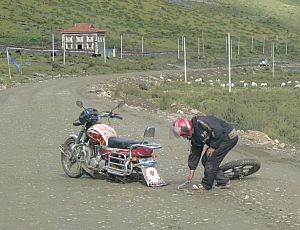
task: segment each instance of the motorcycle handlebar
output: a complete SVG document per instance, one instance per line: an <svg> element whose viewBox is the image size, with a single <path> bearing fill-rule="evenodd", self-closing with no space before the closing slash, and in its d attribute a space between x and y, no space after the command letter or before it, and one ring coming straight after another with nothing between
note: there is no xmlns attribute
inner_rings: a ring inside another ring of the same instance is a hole
<svg viewBox="0 0 300 230"><path fill-rule="evenodd" d="M99 114L99 118L107 117L108 118L117 118L122 120L124 118L119 115L111 112L104 112L101 114Z"/></svg>
<svg viewBox="0 0 300 230"><path fill-rule="evenodd" d="M120 116L116 114L115 113L114 117L119 119L122 120L124 118Z"/></svg>
<svg viewBox="0 0 300 230"><path fill-rule="evenodd" d="M80 122L73 122L73 126L79 126L83 124Z"/></svg>

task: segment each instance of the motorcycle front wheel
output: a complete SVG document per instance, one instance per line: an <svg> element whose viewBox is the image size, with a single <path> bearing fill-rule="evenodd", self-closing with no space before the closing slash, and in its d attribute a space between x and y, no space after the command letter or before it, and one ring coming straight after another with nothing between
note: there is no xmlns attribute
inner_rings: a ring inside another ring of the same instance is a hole
<svg viewBox="0 0 300 230"><path fill-rule="evenodd" d="M76 160L76 156L73 155L71 149L73 148L71 147L75 145L75 139L73 138L68 138L63 145L64 147L63 146L64 151L62 152L61 153L61 161L64 172L70 177L73 178L78 178L82 176L83 175L83 171L81 167L81 163Z"/></svg>

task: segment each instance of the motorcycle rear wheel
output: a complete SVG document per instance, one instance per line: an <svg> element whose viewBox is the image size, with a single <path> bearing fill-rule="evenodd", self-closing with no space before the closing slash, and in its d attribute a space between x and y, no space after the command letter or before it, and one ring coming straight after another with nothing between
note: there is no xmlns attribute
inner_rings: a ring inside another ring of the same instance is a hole
<svg viewBox="0 0 300 230"><path fill-rule="evenodd" d="M254 159L240 159L242 160L237 160L226 163L220 166L220 169L223 170L224 174L232 180L235 179L240 179L244 177L248 176L256 172L260 169L261 165L260 162Z"/></svg>
<svg viewBox="0 0 300 230"><path fill-rule="evenodd" d="M78 178L82 176L84 172L83 171L81 165L81 163L77 161L76 160L75 156L72 154L71 149L74 144L75 146L75 139L73 138L69 138L65 141L64 146L64 152L61 153L61 161L64 172L70 177L73 178Z"/></svg>

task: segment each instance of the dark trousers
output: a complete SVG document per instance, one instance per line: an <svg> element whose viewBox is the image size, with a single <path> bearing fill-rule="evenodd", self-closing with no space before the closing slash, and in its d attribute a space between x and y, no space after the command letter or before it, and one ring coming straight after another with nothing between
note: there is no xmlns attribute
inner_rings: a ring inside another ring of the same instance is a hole
<svg viewBox="0 0 300 230"><path fill-rule="evenodd" d="M224 140L221 144L213 153L209 158L206 153L206 151L201 160L201 161L204 167L204 176L201 183L208 190L212 188L215 179L218 185L224 185L229 181L229 177L225 176L223 172L219 167L221 163L229 151L236 145L238 141L238 137L234 137L233 139L228 139Z"/></svg>

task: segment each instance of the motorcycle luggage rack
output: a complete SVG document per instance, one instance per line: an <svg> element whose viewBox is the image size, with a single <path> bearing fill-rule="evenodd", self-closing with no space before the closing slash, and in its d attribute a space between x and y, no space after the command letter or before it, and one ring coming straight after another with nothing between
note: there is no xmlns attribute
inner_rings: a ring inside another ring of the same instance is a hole
<svg viewBox="0 0 300 230"><path fill-rule="evenodd" d="M128 163L132 164L132 163L127 161L127 158L125 154L119 153L113 153L109 155L109 156L107 168L108 173L117 174L115 175L123 176L127 175L131 173L132 172L128 170Z"/></svg>
<svg viewBox="0 0 300 230"><path fill-rule="evenodd" d="M146 127L145 132L144 130L144 134L143 141L139 144L135 144L130 147L130 157L132 156L131 151L135 148L140 147L144 147L152 149L161 149L161 145L154 143L155 129L154 127Z"/></svg>

